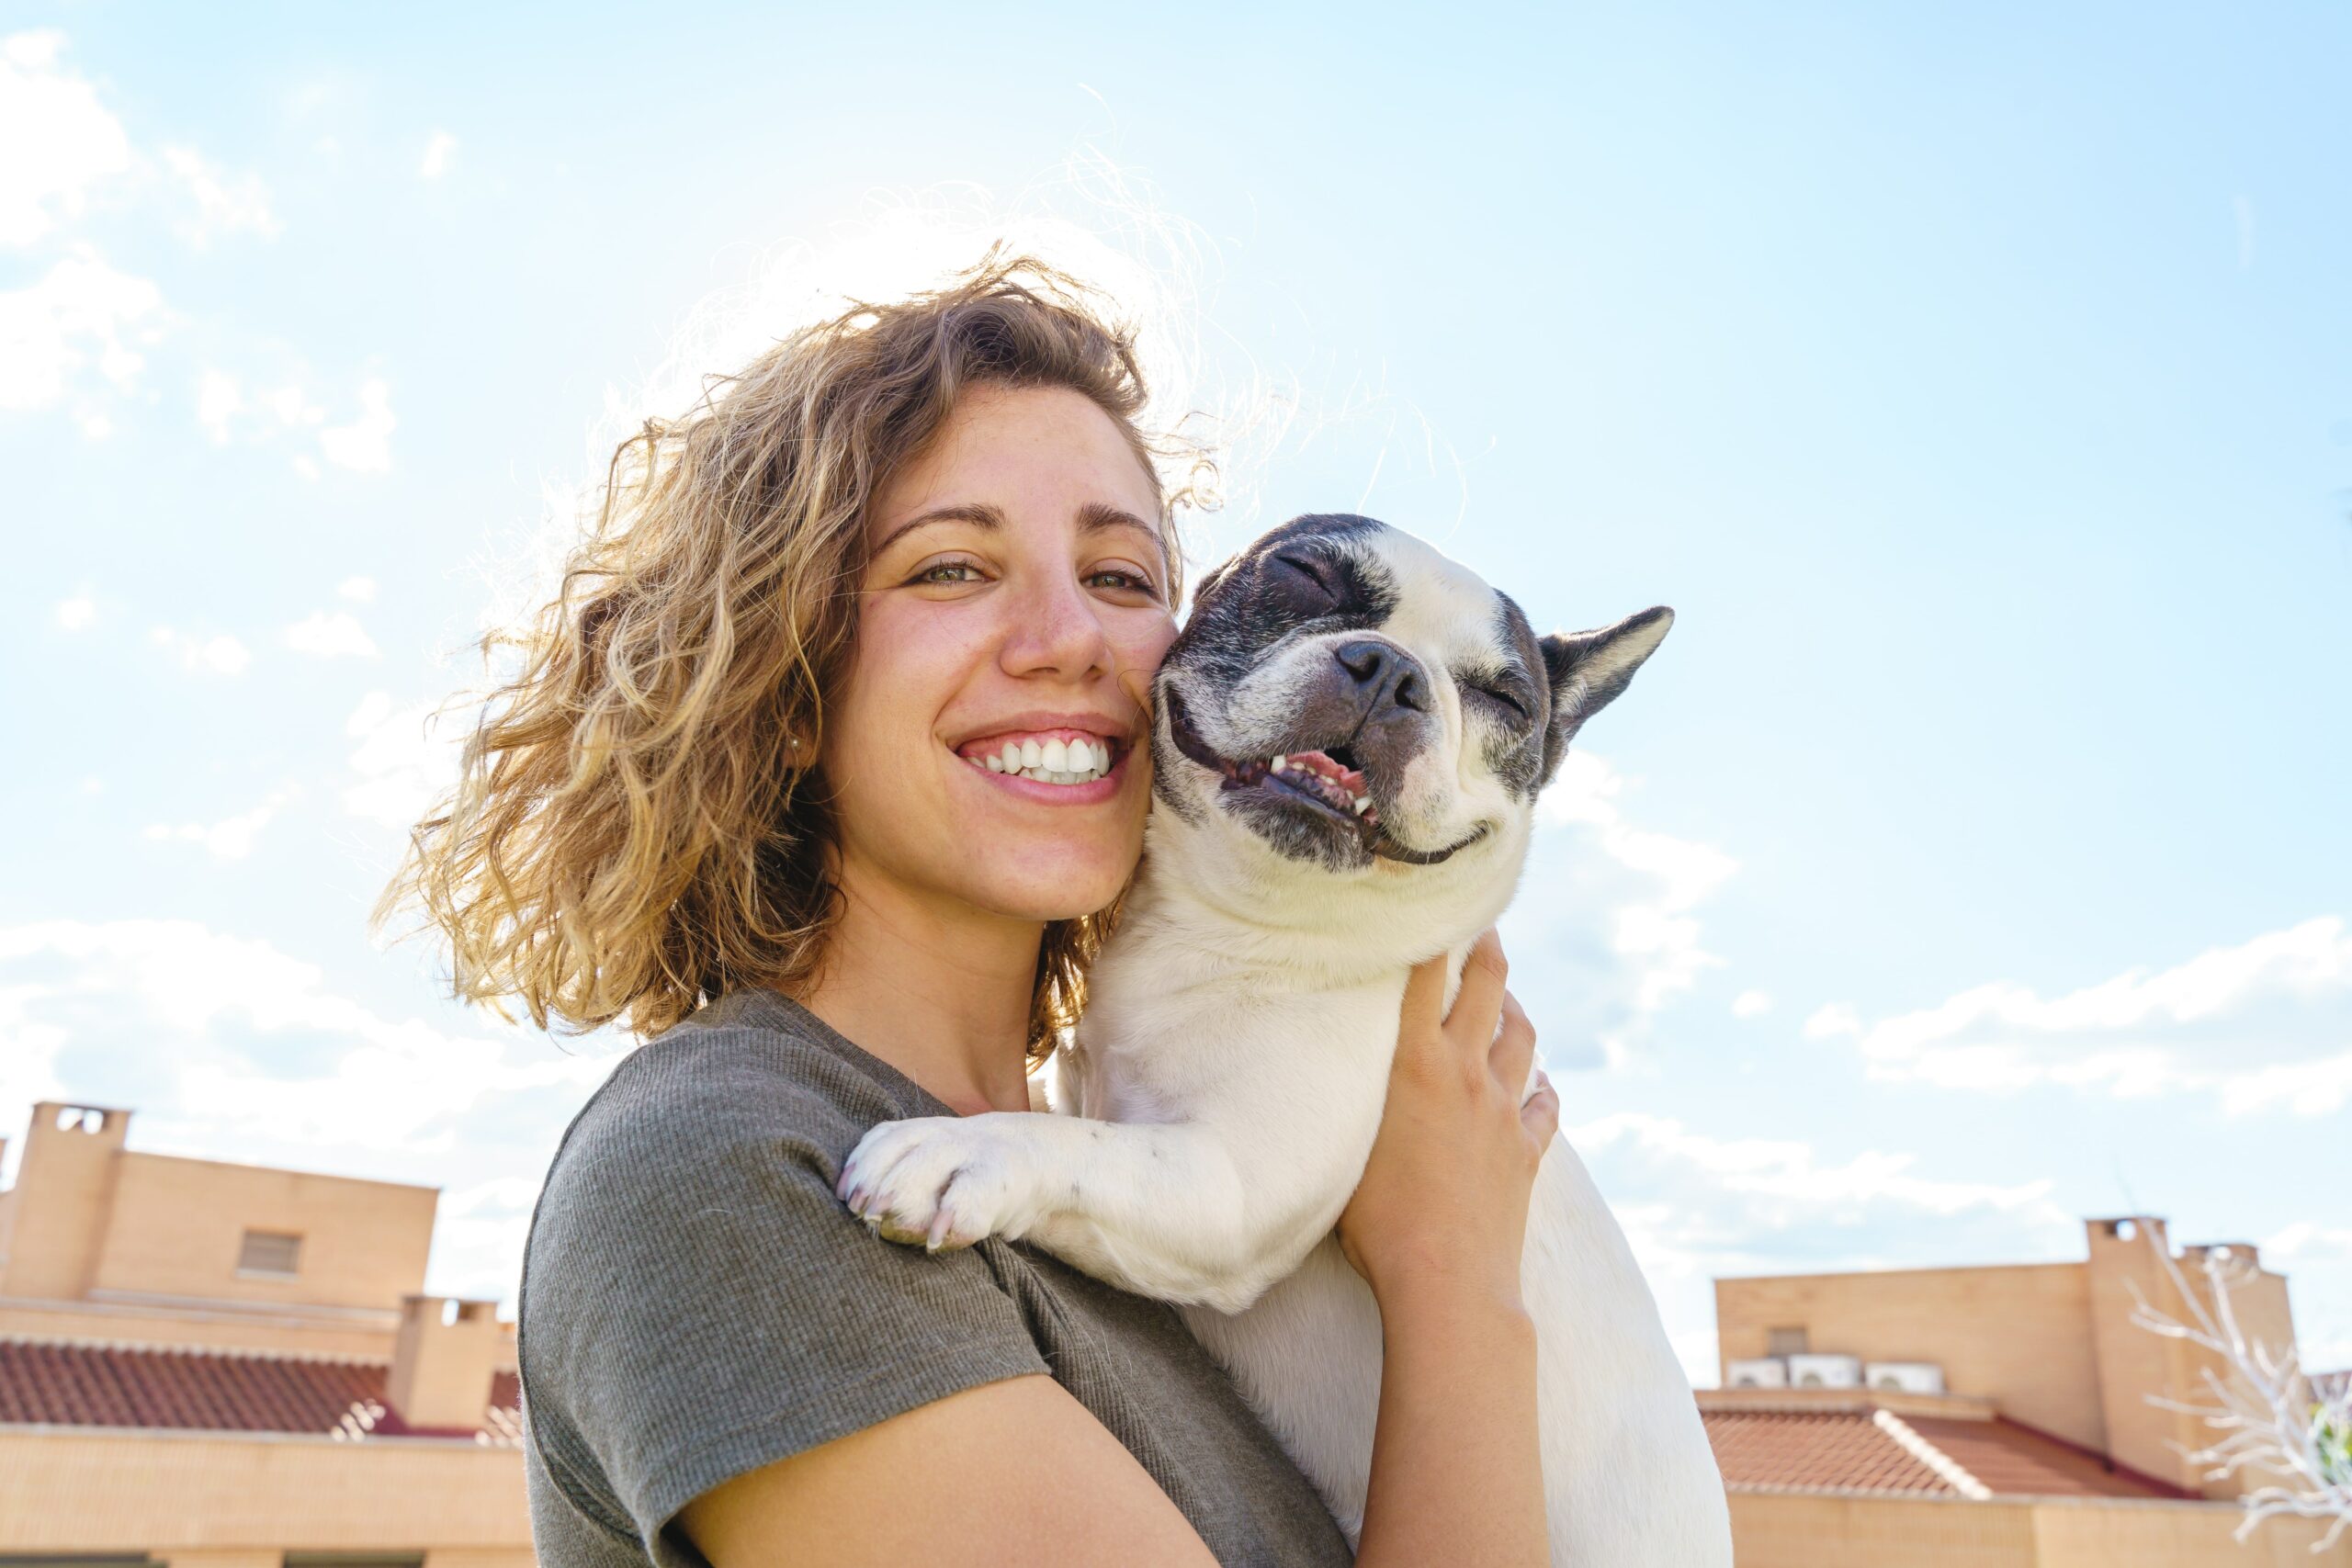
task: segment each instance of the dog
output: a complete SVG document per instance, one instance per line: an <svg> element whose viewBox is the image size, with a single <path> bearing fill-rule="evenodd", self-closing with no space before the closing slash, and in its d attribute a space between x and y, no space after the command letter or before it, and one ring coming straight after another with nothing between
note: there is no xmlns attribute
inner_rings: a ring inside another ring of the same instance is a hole
<svg viewBox="0 0 2352 1568"><path fill-rule="evenodd" d="M1205 579L1153 685L1153 799L1143 861L1117 929L1090 974L1090 1002L1074 1041L1057 1055L1053 1116L1000 1112L887 1122L869 1131L845 1165L840 1189L885 1236L939 1247L1000 1235L1026 1240L1123 1289L1173 1303L1318 1489L1353 1543L1362 1526L1377 1407L1383 1342L1376 1303L1333 1235L1380 1125L1408 968L1446 952L1453 987L1471 942L1510 902L1525 860L1536 800L1582 723L1621 693L1671 626L1663 606L1582 634L1537 637L1513 600L1410 534L1362 516L1321 513L1280 525ZM1538 1333L1539 1416L1552 1562L1584 1568L1729 1568L1727 1500L1693 1397L1623 1235L1573 1150L1558 1139L1542 1159L1528 1218L1521 1294Z"/></svg>

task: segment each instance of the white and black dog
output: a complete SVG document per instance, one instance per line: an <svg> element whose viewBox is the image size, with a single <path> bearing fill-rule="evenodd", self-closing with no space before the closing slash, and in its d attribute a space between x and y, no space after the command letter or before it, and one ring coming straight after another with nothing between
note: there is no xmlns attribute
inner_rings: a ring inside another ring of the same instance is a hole
<svg viewBox="0 0 2352 1568"><path fill-rule="evenodd" d="M1205 580L1155 682L1154 791L1144 860L1117 931L1093 968L1079 1039L1057 1059L1057 1116L1002 1113L886 1122L864 1137L842 1177L863 1215L894 1238L963 1246L990 1234L1025 1239L1124 1289L1174 1302L1315 1483L1353 1540L1366 1495L1383 1352L1377 1305L1332 1236L1380 1123L1408 969L1448 951L1456 980L1467 947L1510 902L1525 859L1535 800L1581 723L1619 694L1668 632L1672 613L1654 608L1594 632L1538 637L1512 600L1418 539L1366 517L1315 514L1278 527ZM1725 1495L1691 1393L1624 1237L1575 1153L1561 1141L1544 1156L1530 1210L1521 1289L1538 1334L1542 1442L1553 1562L1582 1568L1717 1568L1732 1561Z"/></svg>

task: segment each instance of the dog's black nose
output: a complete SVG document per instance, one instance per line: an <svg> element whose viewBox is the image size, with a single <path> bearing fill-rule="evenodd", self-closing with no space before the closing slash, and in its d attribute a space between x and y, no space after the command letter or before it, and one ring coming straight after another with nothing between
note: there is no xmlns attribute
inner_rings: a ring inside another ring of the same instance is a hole
<svg viewBox="0 0 2352 1568"><path fill-rule="evenodd" d="M1376 712L1384 697L1393 705L1420 714L1430 711L1428 688L1416 661L1393 644L1374 639L1360 639L1340 645L1334 649L1334 658L1363 691Z"/></svg>

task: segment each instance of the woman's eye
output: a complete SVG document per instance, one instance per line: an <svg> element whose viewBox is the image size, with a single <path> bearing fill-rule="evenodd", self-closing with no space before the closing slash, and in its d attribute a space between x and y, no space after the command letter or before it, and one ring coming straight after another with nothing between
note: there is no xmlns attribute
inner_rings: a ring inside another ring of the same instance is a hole
<svg viewBox="0 0 2352 1568"><path fill-rule="evenodd" d="M942 561L921 569L910 581L917 583L934 585L952 585L979 581L979 571L975 564L967 561Z"/></svg>
<svg viewBox="0 0 2352 1568"><path fill-rule="evenodd" d="M1107 568L1090 573L1084 580L1087 585L1137 592L1156 598L1157 591L1149 577L1140 572L1118 568Z"/></svg>

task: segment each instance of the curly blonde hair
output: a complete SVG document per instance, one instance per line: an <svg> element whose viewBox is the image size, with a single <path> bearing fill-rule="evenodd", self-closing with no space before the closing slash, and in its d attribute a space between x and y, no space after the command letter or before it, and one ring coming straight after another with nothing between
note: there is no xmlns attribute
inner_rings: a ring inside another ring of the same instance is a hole
<svg viewBox="0 0 2352 1568"><path fill-rule="evenodd" d="M1089 398L1125 433L1157 494L1172 603L1179 563L1170 495L1155 461L1178 449L1139 428L1148 396L1134 336L1086 287L1041 262L994 252L943 288L888 305L861 305L786 337L733 376L712 378L684 419L649 422L615 451L586 535L568 558L556 595L516 627L484 638L485 653L518 653L520 672L489 693L463 750L456 786L413 831L409 853L377 910L379 920L413 902L449 942L455 994L493 1006L517 999L537 1025L586 1030L617 1021L639 1036L659 1033L717 996L744 985L798 990L813 976L841 906L828 852L835 838L830 801L812 763L821 743L826 697L846 671L854 644L869 498L934 435L967 386L1066 387ZM1038 956L1027 1049L1046 1055L1083 1006L1085 971L1116 917L1112 909L1048 924Z"/></svg>

